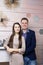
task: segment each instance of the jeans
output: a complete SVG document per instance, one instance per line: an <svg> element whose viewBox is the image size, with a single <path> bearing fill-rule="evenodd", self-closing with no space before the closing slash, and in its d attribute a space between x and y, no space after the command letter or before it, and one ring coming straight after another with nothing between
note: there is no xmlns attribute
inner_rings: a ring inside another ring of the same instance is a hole
<svg viewBox="0 0 43 65"><path fill-rule="evenodd" d="M31 60L27 57L24 57L24 65L37 65L37 61L35 60Z"/></svg>

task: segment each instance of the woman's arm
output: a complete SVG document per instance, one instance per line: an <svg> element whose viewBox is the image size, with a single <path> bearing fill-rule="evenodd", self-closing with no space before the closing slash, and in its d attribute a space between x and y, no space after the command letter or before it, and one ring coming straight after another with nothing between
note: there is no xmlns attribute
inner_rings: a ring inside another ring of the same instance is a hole
<svg viewBox="0 0 43 65"><path fill-rule="evenodd" d="M4 45L3 45L6 50L10 53L11 52L13 52L13 48L10 48L8 45L8 41L9 43L10 36L7 36L9 37L5 39Z"/></svg>
<svg viewBox="0 0 43 65"><path fill-rule="evenodd" d="M19 50L19 53L24 54L25 50L25 40L23 36L22 37L22 46Z"/></svg>
<svg viewBox="0 0 43 65"><path fill-rule="evenodd" d="M5 43L4 45L3 45L6 50L9 48Z"/></svg>
<svg viewBox="0 0 43 65"><path fill-rule="evenodd" d="M15 50L13 48L9 48L8 46L4 44L4 48L10 53L11 53Z"/></svg>

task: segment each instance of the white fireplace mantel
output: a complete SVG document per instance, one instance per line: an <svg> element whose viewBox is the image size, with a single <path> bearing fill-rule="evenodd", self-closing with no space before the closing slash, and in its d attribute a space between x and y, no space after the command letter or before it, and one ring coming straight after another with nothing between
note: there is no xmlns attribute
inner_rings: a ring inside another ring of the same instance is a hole
<svg viewBox="0 0 43 65"><path fill-rule="evenodd" d="M0 62L9 62L9 55L5 49L4 47L0 47Z"/></svg>

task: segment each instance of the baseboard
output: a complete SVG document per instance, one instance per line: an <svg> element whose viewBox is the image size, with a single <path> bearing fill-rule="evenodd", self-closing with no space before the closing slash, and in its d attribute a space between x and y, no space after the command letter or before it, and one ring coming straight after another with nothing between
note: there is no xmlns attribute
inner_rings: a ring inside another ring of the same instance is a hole
<svg viewBox="0 0 43 65"><path fill-rule="evenodd" d="M0 62L0 65L9 65L9 62Z"/></svg>

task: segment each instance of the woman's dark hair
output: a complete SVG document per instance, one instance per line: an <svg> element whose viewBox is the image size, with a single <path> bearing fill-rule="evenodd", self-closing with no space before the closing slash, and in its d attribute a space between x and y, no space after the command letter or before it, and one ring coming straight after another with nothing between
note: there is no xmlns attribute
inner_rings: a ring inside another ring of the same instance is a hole
<svg viewBox="0 0 43 65"><path fill-rule="evenodd" d="M13 40L15 33L14 27L17 23L18 24L20 28L19 37L19 47L17 48L21 48L22 44L22 34L21 25L17 22L13 24L12 33L12 34L9 40L8 45L11 49L13 46Z"/></svg>

